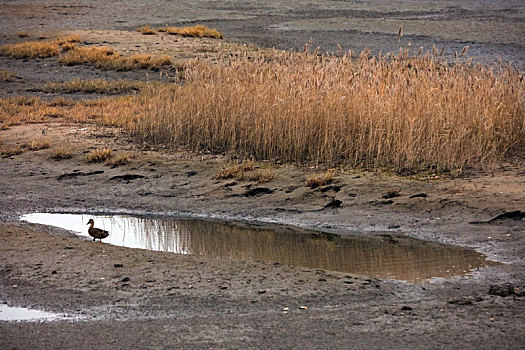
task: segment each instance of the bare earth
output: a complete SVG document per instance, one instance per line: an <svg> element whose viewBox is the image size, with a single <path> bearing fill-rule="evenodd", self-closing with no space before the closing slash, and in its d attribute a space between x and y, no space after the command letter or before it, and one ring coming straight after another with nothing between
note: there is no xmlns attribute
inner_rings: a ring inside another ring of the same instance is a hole
<svg viewBox="0 0 525 350"><path fill-rule="evenodd" d="M121 130L81 124L50 123L16 126L0 132L0 139L7 145L19 145L46 137L52 141L52 148L0 159L0 300L12 305L43 309L72 316L74 320L36 323L0 322L0 349L75 348L417 348L516 349L525 347L525 221L522 216L488 221L501 213L525 212L525 167L522 160L456 179L432 175L413 177L343 170L334 185L315 190L305 186L306 177L323 169L285 165L274 170L279 178L266 184L212 179L227 159L223 156L147 149L133 143ZM342 234L358 232L365 236L380 233L398 234L472 248L503 264L473 271L469 276L434 281L424 286L256 261L238 262L125 248L82 240L68 232L54 228L18 222L19 214L38 211L131 213L216 218L261 223L294 225ZM372 13L366 2L312 2L306 6L293 1L278 3L250 2L207 5L199 1L182 5L172 1L166 10L155 2L128 2L117 8L100 1L78 2L71 6L51 1L39 2L8 1L0 3L1 33L0 44L22 40L15 36L21 29L51 35L57 32L78 33L89 43L110 46L122 51L168 52L181 60L196 56L212 61L223 53L238 53L243 43L264 45L269 31L291 43L297 36L278 26L293 21L295 30L313 25L316 14L343 11L337 6L366 8L345 8L345 16L368 38L366 23L356 17L381 13L390 20L400 14L424 17L413 1L377 4ZM67 81L76 78L167 80L171 72L107 72L85 67L61 67L53 59L20 61L0 57L0 68L17 72L19 80L0 84L0 96L33 95L54 96L28 91L49 80ZM177 24L187 22L212 23L239 43L140 35L132 30L145 24ZM478 2L464 1L453 12L441 2L431 2L433 14L474 13L473 21L494 20L501 16L514 17L518 27L524 24L519 2L505 2L504 9L478 9ZM137 155L130 164L116 168L85 163L84 154L101 146ZM522 37L508 35L508 43L499 44L507 54L516 50L523 58ZM67 144L73 151L72 159L56 161L49 158L54 147ZM480 24L466 34L484 33L473 39L487 47L495 47ZM511 284L511 294L489 292L490 287ZM266 28L257 40L244 40L242 33L254 35L258 26ZM115 176L130 174L145 176L131 181L110 180ZM272 193L248 196L249 190L265 187ZM59 179L62 174L97 172L91 175ZM348 34L335 29L328 35L333 41ZM341 201L341 208L322 209L334 199ZM381 197L395 189L401 195L388 201ZM380 45L384 34L377 34L373 45ZM441 38L459 47L459 43L445 35ZM427 41L438 34L423 33ZM440 27L435 23L424 30Z"/></svg>

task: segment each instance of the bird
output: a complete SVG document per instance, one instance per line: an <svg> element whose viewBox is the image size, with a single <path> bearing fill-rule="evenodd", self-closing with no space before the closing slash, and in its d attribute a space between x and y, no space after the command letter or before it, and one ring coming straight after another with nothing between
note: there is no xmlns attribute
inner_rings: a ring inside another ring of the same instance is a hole
<svg viewBox="0 0 525 350"><path fill-rule="evenodd" d="M94 220L92 219L90 219L87 224L87 225L91 225L90 226L88 230L89 235L93 237L93 241L94 241L98 238L101 243L101 239L103 239L109 236L109 232L108 231L97 228L94 227Z"/></svg>

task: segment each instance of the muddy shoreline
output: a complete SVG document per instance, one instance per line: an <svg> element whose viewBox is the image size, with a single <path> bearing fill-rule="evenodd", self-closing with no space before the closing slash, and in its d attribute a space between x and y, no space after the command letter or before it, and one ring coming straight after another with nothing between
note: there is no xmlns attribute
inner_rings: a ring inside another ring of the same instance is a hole
<svg viewBox="0 0 525 350"><path fill-rule="evenodd" d="M14 126L0 132L0 140L6 145L20 146L44 138L51 140L51 148L0 158L0 301L8 305L42 309L71 316L74 321L0 323L0 347L8 349L46 348L197 348L381 348L404 349L408 348L519 349L525 345L525 220L520 216L495 218L503 213L525 212L525 167L522 159L458 177L432 173L410 176L340 168L335 183L315 189L306 186L306 176L325 171L316 167L287 165L275 166L276 179L266 184L213 178L231 156L189 153L182 150L160 150L138 145L120 129L58 121ZM521 1L487 2L461 1L452 6L447 1L417 2L232 2L224 4L194 1L190 4L131 1L121 7L98 1L78 1L69 6L52 1L12 1L0 3L0 44L22 41L16 33L28 31L31 39L63 33L78 33L88 44L109 46L121 52L171 53L177 61L195 57L210 59L247 50L260 50L248 44L300 49L310 38L329 51L338 47L358 52L365 47L385 52L398 49L397 26L404 25L403 44L447 46L448 56L468 45L473 59L491 64L497 57L523 66L523 37L518 35L525 22L524 7ZM118 247L82 239L65 230L17 221L20 215L32 212L117 213L230 220L266 225L284 224L343 235L400 235L470 248L504 264L475 270L466 276L434 280L422 285L258 261L243 262ZM67 81L77 78L169 80L171 73L140 70L123 73L57 65L55 59L22 61L0 57L0 68L16 72L16 80L0 83L0 96L99 98L97 94L47 94L38 88L47 81ZM231 42L141 35L133 29L143 25L179 25L203 23L223 31ZM130 164L117 167L85 163L85 153L99 147L135 154ZM73 158L57 161L49 158L54 148L67 144ZM454 28L466 17L473 23L456 37L439 26ZM502 31L507 34L503 42L496 40Z"/></svg>

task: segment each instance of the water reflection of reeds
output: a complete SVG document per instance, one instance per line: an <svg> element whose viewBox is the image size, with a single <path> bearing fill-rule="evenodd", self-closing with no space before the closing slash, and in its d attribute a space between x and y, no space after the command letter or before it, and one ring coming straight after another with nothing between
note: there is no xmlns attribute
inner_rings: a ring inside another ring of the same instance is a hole
<svg viewBox="0 0 525 350"><path fill-rule="evenodd" d="M195 220L175 220L163 219L159 220L130 218L129 223L131 230L146 249L198 255L235 260L256 260L359 274L404 280L416 283L434 277L447 277L464 274L474 268L494 264L486 260L484 256L474 251L406 238L384 236L361 238L351 238L336 236L328 236L322 233L300 232L294 230L254 227L247 228L239 225Z"/></svg>

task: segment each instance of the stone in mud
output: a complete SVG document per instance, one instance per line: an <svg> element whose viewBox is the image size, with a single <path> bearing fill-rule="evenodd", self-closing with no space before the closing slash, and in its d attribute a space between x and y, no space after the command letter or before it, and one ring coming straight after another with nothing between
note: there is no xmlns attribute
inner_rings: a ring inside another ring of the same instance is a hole
<svg viewBox="0 0 525 350"><path fill-rule="evenodd" d="M323 209L329 209L340 208L342 204L342 202L341 200L333 199L333 200L324 206Z"/></svg>
<svg viewBox="0 0 525 350"><path fill-rule="evenodd" d="M126 181L130 181L141 178L145 178L144 177L143 175L133 174L127 174L123 175L120 175L111 177L110 180L116 180L121 181L119 180Z"/></svg>
<svg viewBox="0 0 525 350"><path fill-rule="evenodd" d="M83 172L77 172L64 174L57 177L57 180L62 181L60 180L65 180L70 179L81 176L90 176L104 173L105 172L100 170L98 171L94 171L85 173Z"/></svg>
<svg viewBox="0 0 525 350"><path fill-rule="evenodd" d="M514 294L516 294L516 289L513 285L509 283L504 283L506 284L498 285L491 285L489 289L489 294L504 297Z"/></svg>
<svg viewBox="0 0 525 350"><path fill-rule="evenodd" d="M250 189L245 192L244 195L246 197L250 197L262 195L267 194L272 194L274 191L268 188L262 187L258 187L256 188Z"/></svg>

